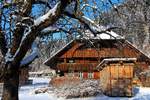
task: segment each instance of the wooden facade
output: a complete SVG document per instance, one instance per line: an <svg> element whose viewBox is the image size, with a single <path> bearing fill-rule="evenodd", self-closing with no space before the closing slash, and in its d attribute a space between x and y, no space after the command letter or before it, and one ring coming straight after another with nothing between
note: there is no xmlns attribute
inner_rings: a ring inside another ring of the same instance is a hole
<svg viewBox="0 0 150 100"><path fill-rule="evenodd" d="M106 95L111 96L131 96L133 95L132 90L133 86L132 85L133 76L134 76L133 72L134 72L133 70L135 65L135 61L136 59L132 58L134 59L129 58L131 59L123 58L111 58L106 60L104 59L105 61L99 65L98 69L100 69L100 74L101 76L100 81L100 85Z"/></svg>
<svg viewBox="0 0 150 100"><path fill-rule="evenodd" d="M101 77L96 68L103 59L108 58L137 58L136 64L136 68L141 71L140 72L147 70L149 65L150 65L150 60L146 55L136 48L129 42L123 39L105 39L107 40L93 39L88 40L86 39L75 39L77 40L73 40L56 53L49 58L45 63L47 65L59 72L61 76L67 75L78 76L82 78L93 78L98 79Z"/></svg>

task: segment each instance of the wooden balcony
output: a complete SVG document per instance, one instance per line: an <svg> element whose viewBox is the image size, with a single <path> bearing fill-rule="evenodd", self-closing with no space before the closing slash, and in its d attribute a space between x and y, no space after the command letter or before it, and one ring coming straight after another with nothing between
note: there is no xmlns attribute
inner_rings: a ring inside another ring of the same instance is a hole
<svg viewBox="0 0 150 100"><path fill-rule="evenodd" d="M98 63L60 63L62 64L57 64L57 68L62 71L92 71L96 70L96 65L97 67Z"/></svg>

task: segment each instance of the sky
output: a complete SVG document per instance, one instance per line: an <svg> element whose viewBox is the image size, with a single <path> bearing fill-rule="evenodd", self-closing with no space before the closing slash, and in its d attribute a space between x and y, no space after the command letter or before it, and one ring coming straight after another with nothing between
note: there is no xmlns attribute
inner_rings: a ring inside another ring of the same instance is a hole
<svg viewBox="0 0 150 100"><path fill-rule="evenodd" d="M93 8L92 10L91 7L88 7L84 8L84 12L83 10L84 15L88 17L93 20L94 19L100 15L100 13L107 11L109 11L109 8L110 10L112 6L109 2L108 4L108 0L87 0L89 4L89 5L94 6L96 6L96 9L99 9L98 11L96 10L94 12L96 13L93 13ZM32 14L33 16L37 15L38 18L40 15L41 13L41 15L45 13L46 12L41 11L43 10L39 8L42 6L38 5L34 5L33 9L32 10ZM54 39L58 39L62 37L66 37L65 36L64 34L57 33L56 32L53 36ZM2 6L2 2L5 2L5 4L8 4L15 1L16 0L0 0L0 9ZM124 0L111 0L114 5L121 4L123 1ZM7 24L6 27L8 26ZM104 2L101 2L102 1Z"/></svg>
<svg viewBox="0 0 150 100"><path fill-rule="evenodd" d="M99 10L96 11L95 9L95 14L92 8L91 10L91 7L86 7L83 12L85 16L93 20L93 19L97 18L100 14L101 13L109 11L112 7L112 6L109 2L108 4L108 0L86 0L89 1L89 5L93 6L97 6L95 8ZM60 39L62 36L66 36L64 35L61 33L60 35L60 33L56 33L53 35L54 39ZM117 5L122 3L124 1L122 0L111 0L114 5ZM97 2L95 4L92 2ZM100 2L103 1L105 2Z"/></svg>

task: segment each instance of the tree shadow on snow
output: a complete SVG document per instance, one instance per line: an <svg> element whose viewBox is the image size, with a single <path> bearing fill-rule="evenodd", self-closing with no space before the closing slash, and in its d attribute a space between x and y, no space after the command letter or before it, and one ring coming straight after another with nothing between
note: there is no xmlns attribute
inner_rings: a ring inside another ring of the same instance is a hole
<svg viewBox="0 0 150 100"><path fill-rule="evenodd" d="M134 96L139 93L139 88L138 87L134 87L133 90L133 96Z"/></svg>

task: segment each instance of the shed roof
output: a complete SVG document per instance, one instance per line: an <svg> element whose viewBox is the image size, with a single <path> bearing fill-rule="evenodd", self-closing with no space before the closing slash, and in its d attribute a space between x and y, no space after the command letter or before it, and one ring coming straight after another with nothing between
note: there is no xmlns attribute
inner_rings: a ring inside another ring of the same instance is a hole
<svg viewBox="0 0 150 100"><path fill-rule="evenodd" d="M98 64L96 68L99 69L101 69L103 65L111 62L116 62L120 61L125 62L134 62L138 59L136 58L108 58L104 59Z"/></svg>

